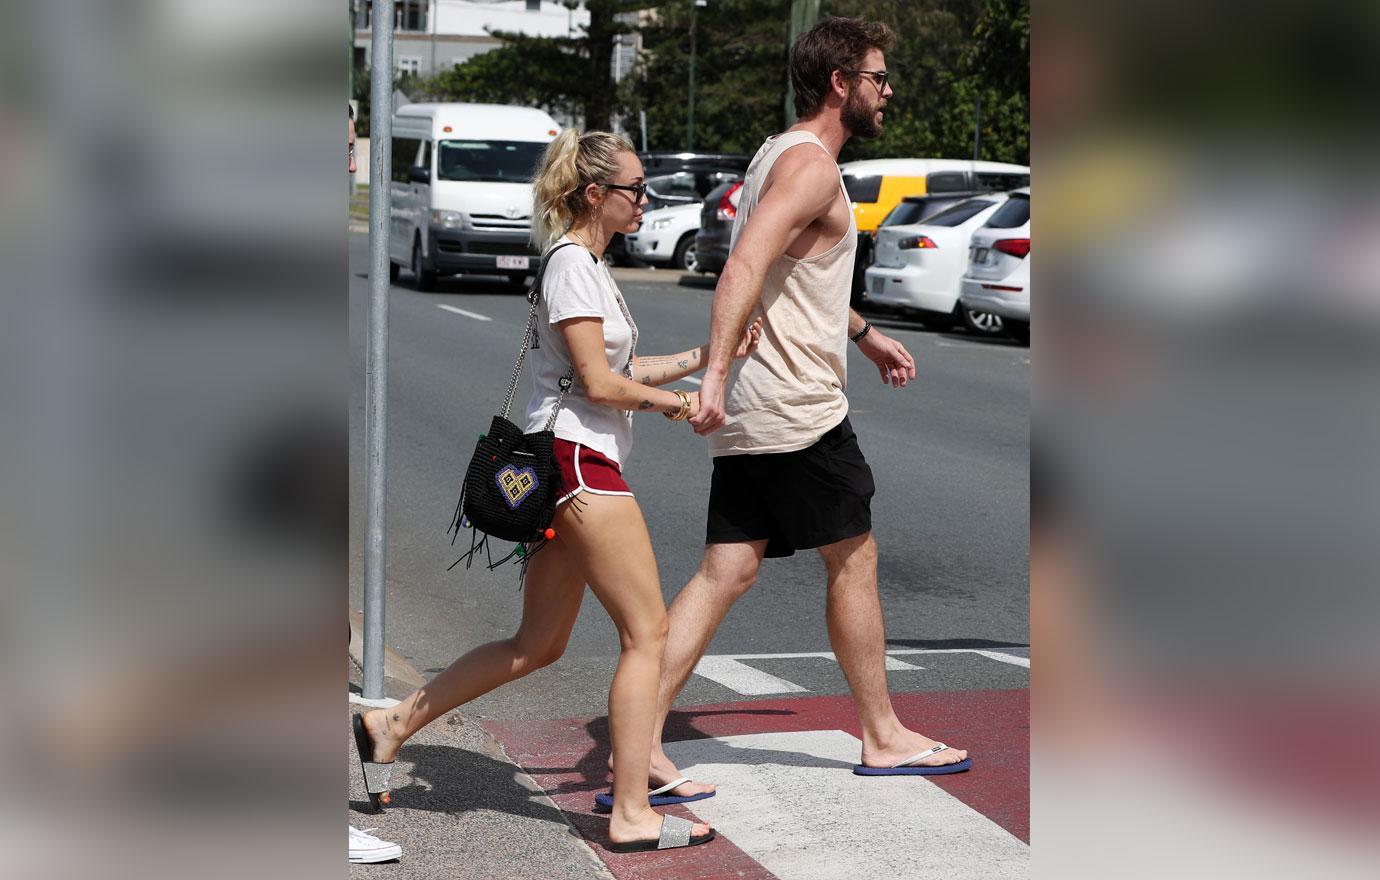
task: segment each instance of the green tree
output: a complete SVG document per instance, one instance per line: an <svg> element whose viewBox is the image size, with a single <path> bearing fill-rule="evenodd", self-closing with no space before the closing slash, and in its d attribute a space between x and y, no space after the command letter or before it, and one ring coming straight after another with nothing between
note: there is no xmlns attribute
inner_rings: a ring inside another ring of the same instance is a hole
<svg viewBox="0 0 1380 880"><path fill-rule="evenodd" d="M902 156L965 158L973 156L973 132L977 103L981 99L980 159L1029 164L1028 36L1029 0L825 0L821 10L827 14L866 17L887 22L897 34L897 43L887 59L895 93L889 102L883 136L873 140L853 139L846 146L840 160Z"/></svg>
<svg viewBox="0 0 1380 880"><path fill-rule="evenodd" d="M497 31L491 34L505 43L415 86L409 97L453 101L480 101L533 106L581 120L585 129L608 129L617 106L619 93L610 76L614 37L630 28L615 19L617 13L641 9L648 4L639 0L585 0L583 5L591 18L580 37L547 38ZM565 0L568 9L581 5L575 0Z"/></svg>
<svg viewBox="0 0 1380 880"><path fill-rule="evenodd" d="M786 52L789 0L712 0L696 13L697 42L695 148L701 150L753 153L765 137L784 127L783 110L786 85ZM651 150L674 150L686 147L688 109L690 0L660 4L656 21L642 30L644 49L636 77L624 96L626 128L635 130L638 110L647 111L648 145Z"/></svg>

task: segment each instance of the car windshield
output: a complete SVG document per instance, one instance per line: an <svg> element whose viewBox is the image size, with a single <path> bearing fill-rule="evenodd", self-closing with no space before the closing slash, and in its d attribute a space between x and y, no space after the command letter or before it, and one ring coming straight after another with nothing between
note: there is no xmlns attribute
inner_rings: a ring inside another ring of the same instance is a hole
<svg viewBox="0 0 1380 880"><path fill-rule="evenodd" d="M1014 193L1010 199L991 216L985 225L994 228L1016 228L1024 225L1030 221L1030 196L1026 194Z"/></svg>
<svg viewBox="0 0 1380 880"><path fill-rule="evenodd" d="M927 225L946 227L957 227L968 221L978 214L996 203L987 199L972 199L952 206L928 218L923 222Z"/></svg>
<svg viewBox="0 0 1380 880"><path fill-rule="evenodd" d="M457 140L440 141L437 146L437 175L439 180L506 182L523 183L530 182L546 147L544 143L528 142Z"/></svg>

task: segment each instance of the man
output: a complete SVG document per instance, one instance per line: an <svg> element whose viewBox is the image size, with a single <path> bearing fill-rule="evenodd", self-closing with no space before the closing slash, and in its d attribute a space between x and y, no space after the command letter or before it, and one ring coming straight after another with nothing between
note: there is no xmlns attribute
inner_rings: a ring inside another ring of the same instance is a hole
<svg viewBox="0 0 1380 880"><path fill-rule="evenodd" d="M670 631L662 672L651 779L656 787L682 778L659 744L667 712L731 605L754 583L763 559L814 547L822 555L828 575L827 622L831 644L849 683L863 733L860 775L951 773L969 769L968 755L906 728L894 714L885 677L885 634L877 587L877 549L871 534L872 477L847 418L846 351L850 339L878 368L883 381L899 389L916 376L911 354L848 308L857 231L836 159L848 138L879 136L890 88L883 58L895 39L885 24L829 17L800 37L792 50L791 60L798 124L764 143L746 172L731 249L713 301L708 365L700 389L700 411L691 421L696 432L709 437L714 462L705 551L701 566L670 607ZM759 352L730 373L734 349L748 321L760 316L765 326ZM709 796L714 787L683 781L665 794L667 802Z"/></svg>

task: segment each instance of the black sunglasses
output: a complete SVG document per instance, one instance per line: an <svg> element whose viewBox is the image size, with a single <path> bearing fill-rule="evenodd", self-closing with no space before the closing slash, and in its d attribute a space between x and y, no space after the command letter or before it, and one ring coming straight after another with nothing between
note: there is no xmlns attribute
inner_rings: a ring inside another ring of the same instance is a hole
<svg viewBox="0 0 1380 880"><path fill-rule="evenodd" d="M607 188L628 191L634 193L634 199L635 203L640 203L647 191L647 187L646 182L632 185L608 183L602 184Z"/></svg>

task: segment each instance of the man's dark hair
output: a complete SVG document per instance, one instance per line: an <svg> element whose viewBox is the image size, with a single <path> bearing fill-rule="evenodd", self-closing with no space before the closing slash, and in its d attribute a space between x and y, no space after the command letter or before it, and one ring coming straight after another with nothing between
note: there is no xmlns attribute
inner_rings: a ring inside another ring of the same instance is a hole
<svg viewBox="0 0 1380 880"><path fill-rule="evenodd" d="M347 103L349 115L350 120L355 118L355 113L354 109L353 104L349 104Z"/></svg>
<svg viewBox="0 0 1380 880"><path fill-rule="evenodd" d="M797 39L791 51L791 73L796 114L801 119L811 118L820 110L831 87L832 72L839 69L854 77L866 54L873 49L888 51L894 46L895 35L885 23L869 21L861 18L826 17Z"/></svg>

